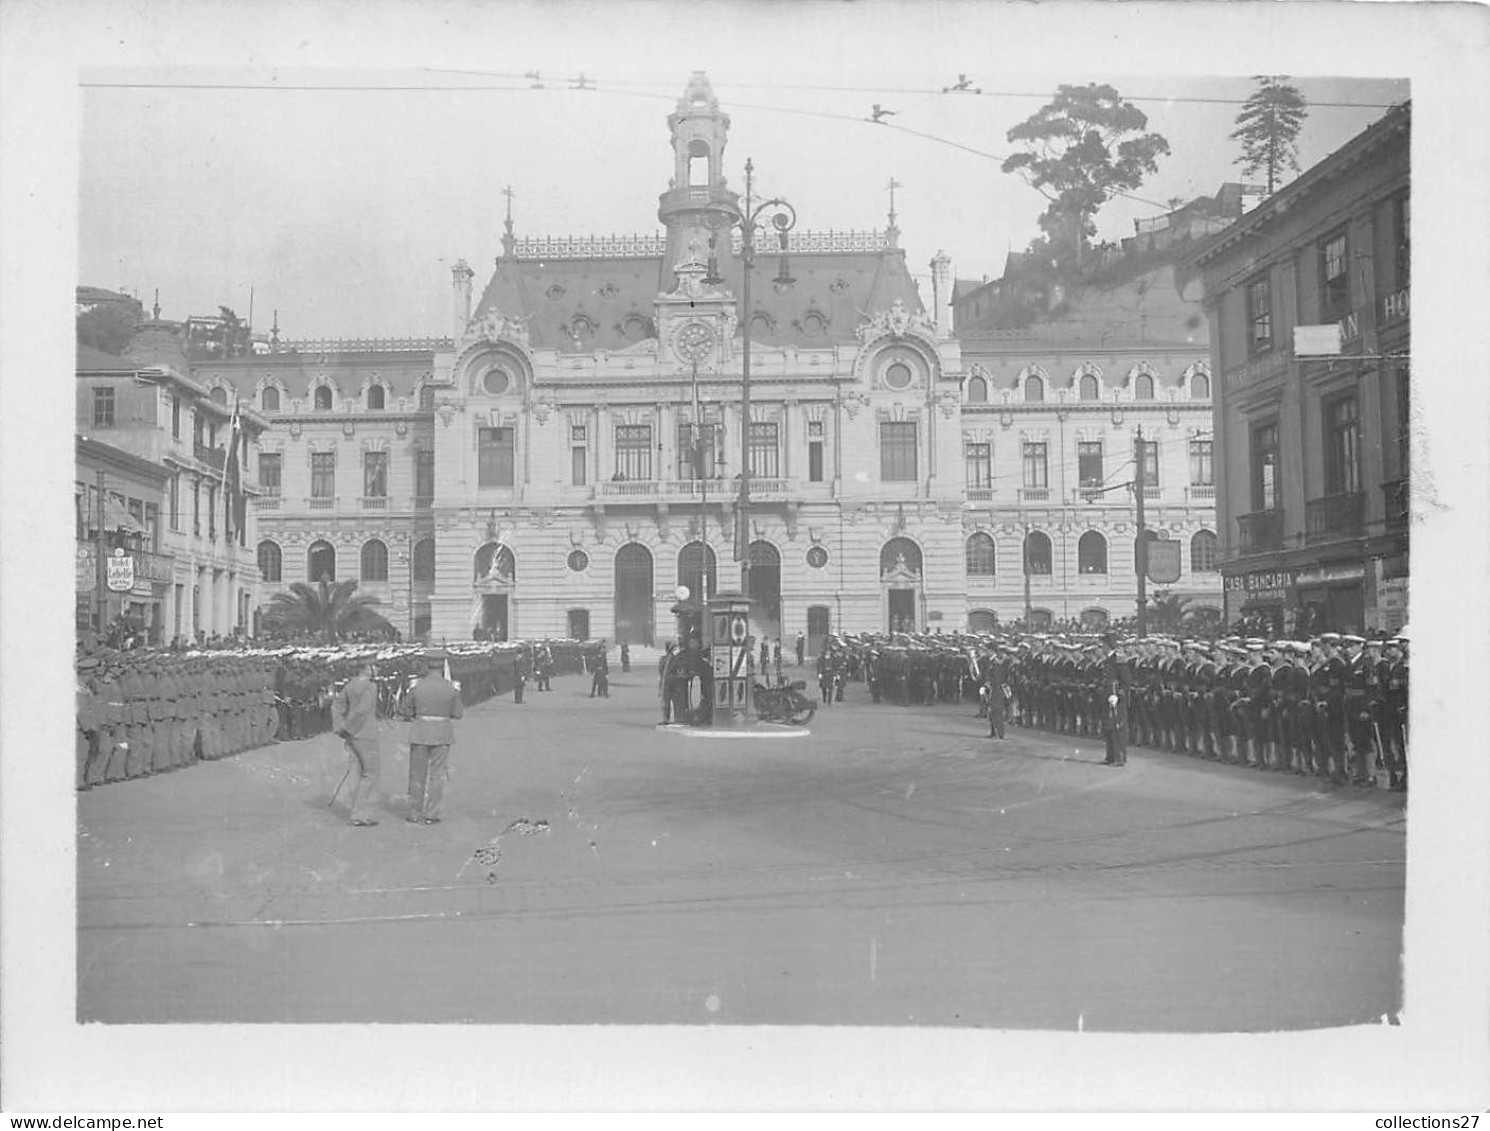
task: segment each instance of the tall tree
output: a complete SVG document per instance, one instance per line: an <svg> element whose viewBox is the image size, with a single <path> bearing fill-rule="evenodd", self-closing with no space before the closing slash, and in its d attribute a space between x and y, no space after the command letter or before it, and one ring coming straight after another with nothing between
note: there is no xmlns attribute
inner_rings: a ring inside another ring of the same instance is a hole
<svg viewBox="0 0 1490 1131"><path fill-rule="evenodd" d="M1003 171L1018 174L1050 202L1038 222L1054 243L1069 249L1079 270L1083 246L1096 233L1092 217L1114 195L1138 188L1146 174L1157 172L1157 158L1170 152L1166 138L1146 131L1147 117L1109 85L1092 83L1084 86L1061 85L1053 100L1007 132L1007 140L1025 147L1002 163Z"/></svg>
<svg viewBox="0 0 1490 1131"><path fill-rule="evenodd" d="M1288 76L1255 76L1258 87L1248 99L1235 120L1236 128L1230 135L1231 139L1240 142L1242 153L1235 163L1242 166L1247 177L1265 171L1267 193L1271 196L1287 171L1298 172L1297 138L1307 114L1307 104L1301 91L1287 82Z"/></svg>
<svg viewBox="0 0 1490 1131"><path fill-rule="evenodd" d="M91 302L86 309L76 315L76 338L79 344L85 344L109 354L122 355L128 347L144 317L142 305L129 295L105 293L106 297Z"/></svg>
<svg viewBox="0 0 1490 1131"><path fill-rule="evenodd" d="M292 583L288 591L273 595L265 611L265 626L284 631L321 636L332 642L351 632L391 632L393 626L375 609L380 603L376 596L355 593L358 585L354 579L334 583L320 582L316 585L300 582Z"/></svg>

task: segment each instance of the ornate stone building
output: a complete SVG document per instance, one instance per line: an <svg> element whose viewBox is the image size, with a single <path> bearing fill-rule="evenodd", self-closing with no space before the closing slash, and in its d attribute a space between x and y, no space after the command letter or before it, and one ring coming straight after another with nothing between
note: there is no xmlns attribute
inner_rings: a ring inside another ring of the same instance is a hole
<svg viewBox="0 0 1490 1131"><path fill-rule="evenodd" d="M694 596L740 586L735 539L748 548L756 634L774 638L909 626L955 630L990 613L1020 615L1023 587L1009 522L1034 517L1043 530L1090 513L1112 540L1121 536L1119 506L1077 498L1075 472L1057 500L997 491L1019 474L1021 451L1004 439L1034 429L1068 437L1073 460L1079 428L1129 429L1140 417L1165 439L1155 519L1192 540L1209 505L1185 483L1183 431L1210 406L1191 397L1206 373L1203 323L1198 345L1151 342L1116 359L1021 347L1019 366L979 340L980 368L970 381L952 324L950 259L933 261L933 308L926 310L907 265L893 211L883 232L791 230L784 253L770 223L763 224L747 310L738 220L748 206L723 175L729 123L705 77L695 74L670 117L672 176L658 203L659 234L628 237L518 238L509 206L501 256L478 296L464 261L453 269L453 320L448 340L274 343L268 355L197 365L199 382L230 385L271 422L257 466L263 596L296 579L359 577L400 629L455 640L480 629L498 636L586 636L649 642L672 635L680 586ZM1062 616L1099 606L1121 616L1122 554L1101 586L1079 572L1074 525L1051 574L1032 577L1038 607ZM1096 363L1103 396L1088 406L1076 370ZM749 515L740 531L739 477L748 428ZM981 572L981 536L994 535L997 573ZM1051 399L1035 410L1025 400L1038 372ZM750 335L750 409L742 413L745 335ZM1140 371L1156 384L1152 404L1142 399ZM991 444L990 463L974 465L975 444ZM1050 596L1063 576L1071 595ZM1053 478L1063 449L1051 448Z"/></svg>

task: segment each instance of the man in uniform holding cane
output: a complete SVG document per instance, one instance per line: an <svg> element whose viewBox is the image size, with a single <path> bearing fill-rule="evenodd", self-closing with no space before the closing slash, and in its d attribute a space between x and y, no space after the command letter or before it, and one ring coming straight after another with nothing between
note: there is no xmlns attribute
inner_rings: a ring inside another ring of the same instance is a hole
<svg viewBox="0 0 1490 1131"><path fill-rule="evenodd" d="M441 651L429 651L425 657L427 672L404 697L402 714L411 717L409 771L410 823L430 825L439 822L445 782L448 774L448 753L454 738L452 720L463 717L463 705L458 688L442 676L446 655Z"/></svg>

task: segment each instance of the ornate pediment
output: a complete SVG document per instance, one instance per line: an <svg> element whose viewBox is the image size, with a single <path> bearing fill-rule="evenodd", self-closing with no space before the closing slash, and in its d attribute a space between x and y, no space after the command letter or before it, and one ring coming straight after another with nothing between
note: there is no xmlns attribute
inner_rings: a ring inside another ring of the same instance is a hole
<svg viewBox="0 0 1490 1131"><path fill-rule="evenodd" d="M881 580L885 584L908 585L917 585L921 583L922 576L920 572L910 567L904 554L897 554L890 567L882 571Z"/></svg>
<svg viewBox="0 0 1490 1131"><path fill-rule="evenodd" d="M484 340L490 342L507 341L527 350L530 341L527 323L531 316L509 317L494 309L489 309L482 315L471 320L466 327L466 340L472 342Z"/></svg>
<svg viewBox="0 0 1490 1131"><path fill-rule="evenodd" d="M856 333L861 343L865 344L882 336L904 337L911 333L935 344L937 329L934 319L922 312L911 312L900 299L896 299L888 310L873 313L863 312L865 320L856 327Z"/></svg>

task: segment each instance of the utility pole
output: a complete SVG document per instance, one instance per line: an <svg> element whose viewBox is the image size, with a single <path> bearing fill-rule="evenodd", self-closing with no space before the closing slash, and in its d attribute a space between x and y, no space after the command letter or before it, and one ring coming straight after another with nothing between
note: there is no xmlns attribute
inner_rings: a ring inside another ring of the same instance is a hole
<svg viewBox="0 0 1490 1131"><path fill-rule="evenodd" d="M1147 625L1146 604L1146 575L1148 562L1144 496L1145 474L1145 456L1141 425L1136 427L1134 489L1136 501L1136 549L1137 591L1136 608L1138 635L1145 638Z"/></svg>
<svg viewBox="0 0 1490 1131"><path fill-rule="evenodd" d="M95 539L96 549L96 575L95 582L97 593L96 605L98 633L101 639L106 632L107 600L107 568L106 564L107 544L105 525L105 475L101 468L97 473L96 479L98 499L97 512L97 527Z"/></svg>
<svg viewBox="0 0 1490 1131"><path fill-rule="evenodd" d="M741 423L741 455L740 488L737 507L736 552L741 563L741 594L746 601L750 599L749 481L750 475L751 329L752 310L751 285L754 261L752 197L753 187L753 161L748 158L745 166L746 190L741 253L742 277L742 322L744 326L742 350Z"/></svg>

